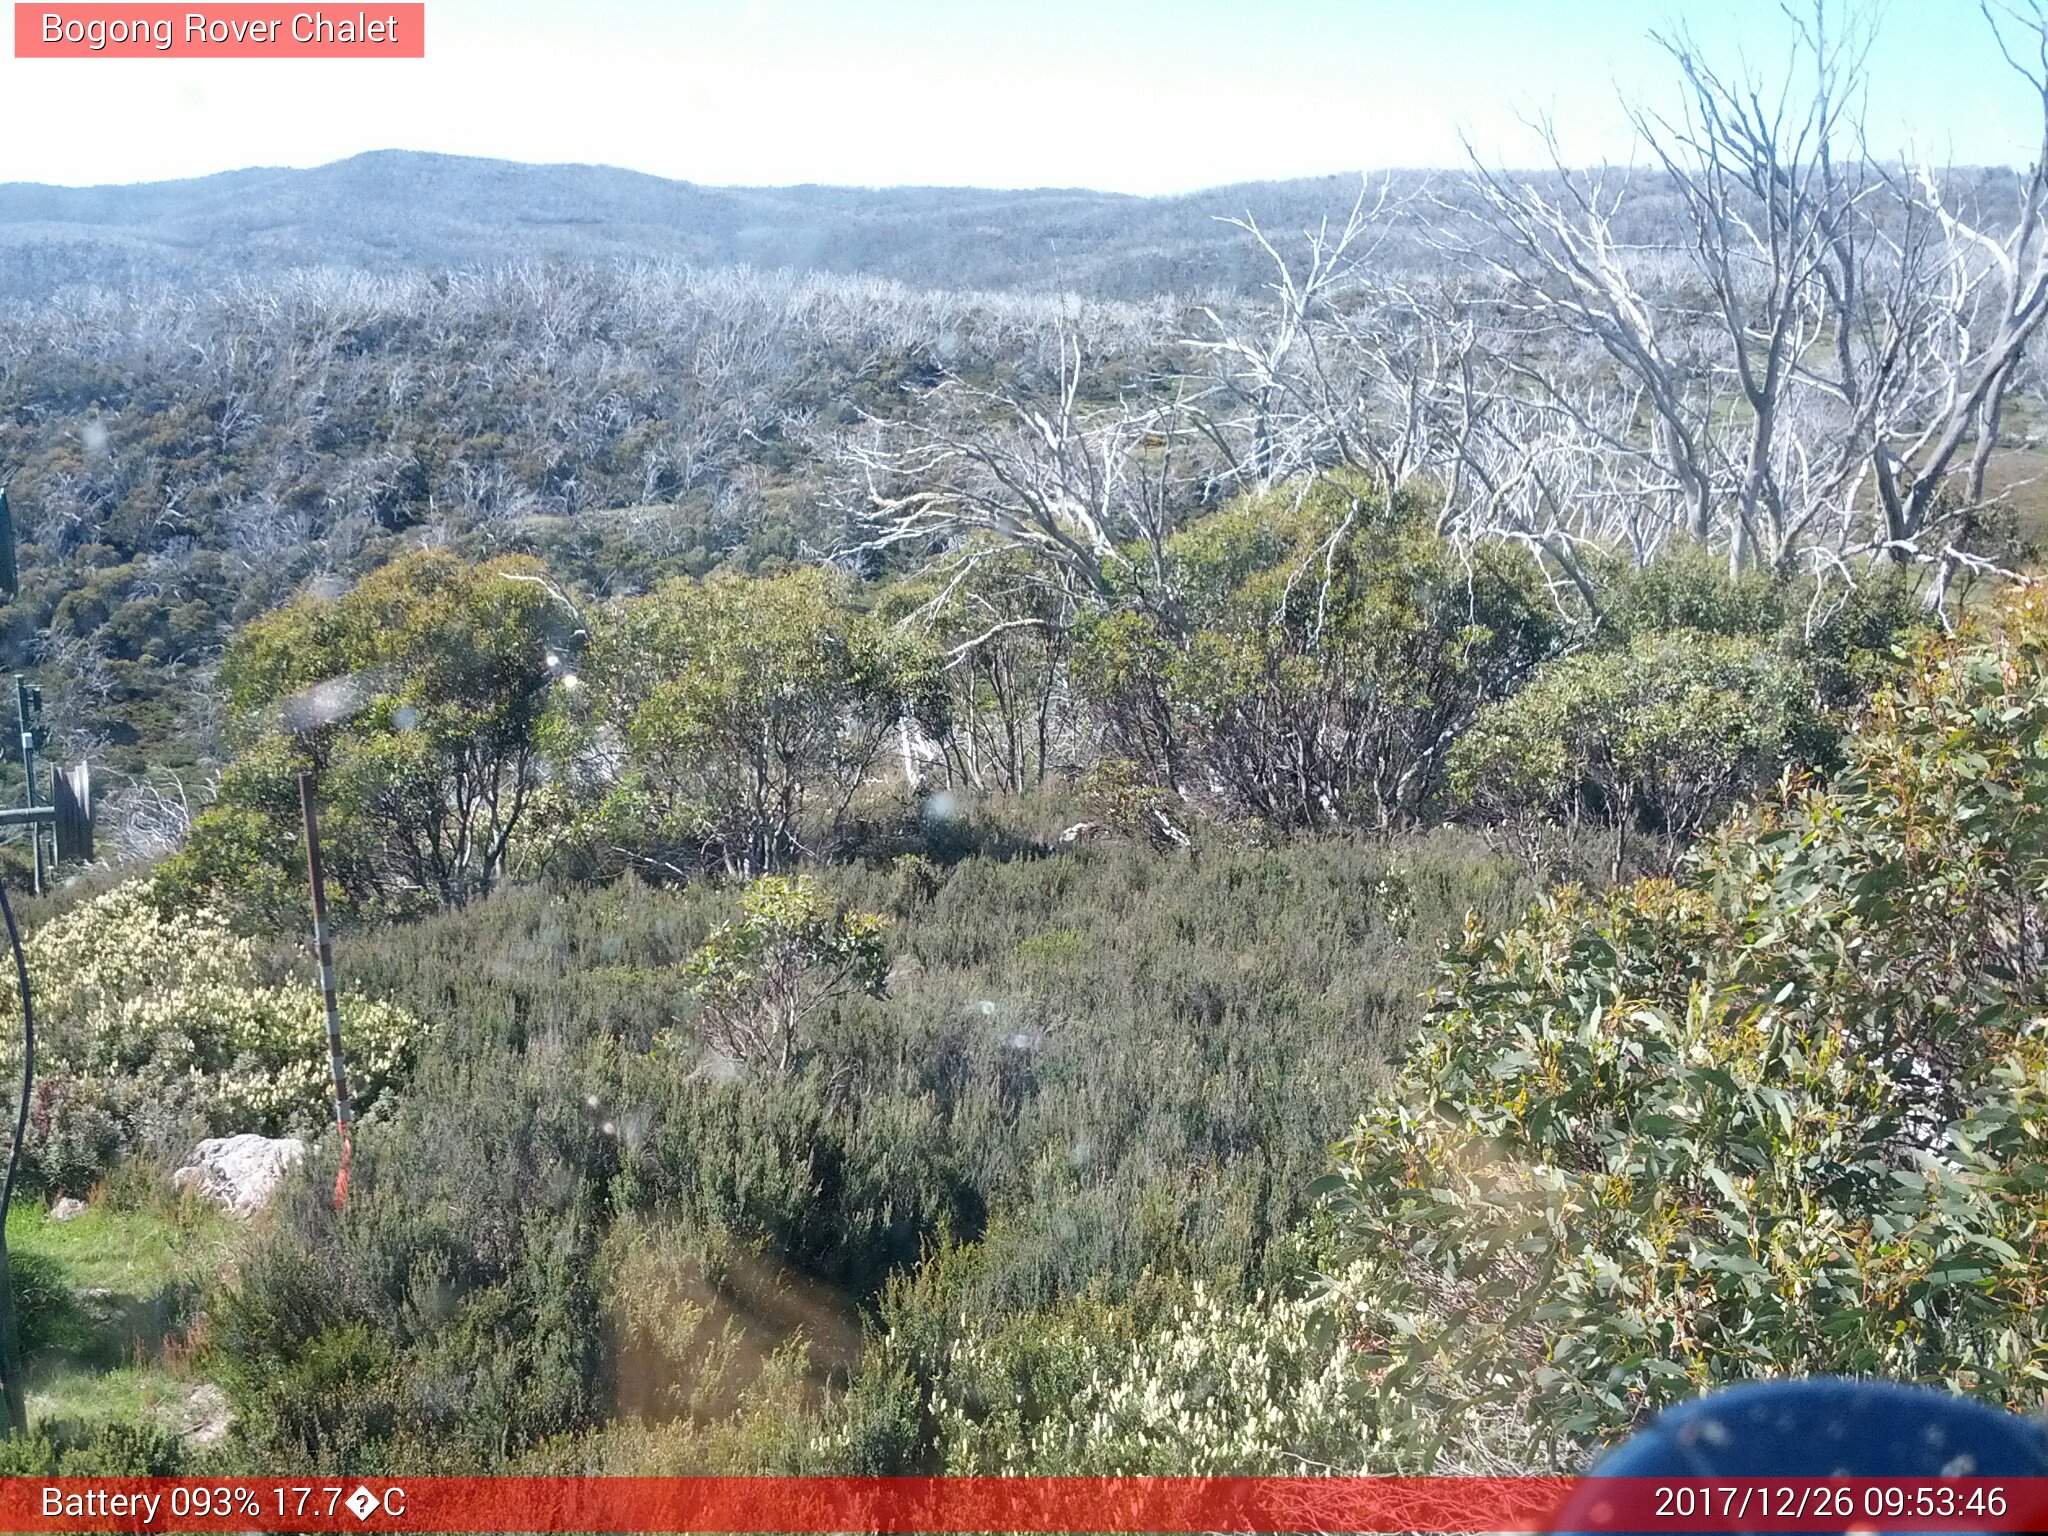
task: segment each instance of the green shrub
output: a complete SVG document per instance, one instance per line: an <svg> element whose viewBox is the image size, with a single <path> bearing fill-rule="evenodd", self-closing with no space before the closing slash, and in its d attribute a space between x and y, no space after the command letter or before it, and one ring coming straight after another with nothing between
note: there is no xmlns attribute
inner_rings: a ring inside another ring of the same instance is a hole
<svg viewBox="0 0 2048 1536"><path fill-rule="evenodd" d="M39 1025L37 1088L31 1104L25 1167L33 1183L82 1195L126 1150L183 1153L195 1135L251 1131L273 1134L316 1128L332 1114L324 1006L318 988L300 980L262 981L254 942L236 935L221 912L181 907L166 915L148 881L129 881L38 927L25 941ZM402 1082L418 1043L418 1021L390 1004L348 992L341 1004L354 1100L367 1113ZM10 987L0 999L0 1074L19 1072L18 1003Z"/></svg>
<svg viewBox="0 0 2048 1536"><path fill-rule="evenodd" d="M844 1436L918 1417L926 1459L894 1470L1244 1472L1311 1466L1379 1472L1569 1470L1662 1406L1723 1382L1783 1374L1864 1373L1935 1382L2033 1412L2048 1389L2048 1292L2033 1258L2048 1227L2048 963L2028 924L2048 872L2048 610L2036 597L2016 607L1996 642L1928 642L1902 686L1880 697L1829 787L1801 790L1722 829L1679 883L1653 879L1598 897L1567 889L1493 937L1477 921L1446 964L1439 1000L1399 1078L1373 1095L1326 1182L1324 1221L1278 1243L1282 1266L1313 1260L1325 1274L1307 1297L1284 1287L1262 1299L1169 1281L1018 1307L990 1302L992 1272L1018 1264L1009 1233L950 1249L884 1293L885 1333L849 1397Z"/></svg>
<svg viewBox="0 0 2048 1536"><path fill-rule="evenodd" d="M1647 564L1618 567L1601 580L1601 622L1626 642L1643 636L1676 631L1767 641L1782 632L1801 606L1793 582L1755 566L1731 577L1726 559L1692 543L1676 543Z"/></svg>
<svg viewBox="0 0 2048 1536"><path fill-rule="evenodd" d="M831 841L901 718L937 712L935 661L925 646L849 606L822 571L803 570L775 577L669 581L645 596L616 603L595 617L576 699L557 747L566 774L586 784L596 806L555 835L565 857L600 847L642 869L674 875L713 865L731 872L763 874Z"/></svg>
<svg viewBox="0 0 2048 1536"><path fill-rule="evenodd" d="M421 903L455 904L488 890L504 870L537 788L538 741L551 696L550 643L565 620L536 561L513 557L472 565L444 551L421 551L382 566L339 597L312 592L244 627L227 650L221 672L237 756L222 778L220 802L195 818L188 848L170 861L161 878L184 900L236 901L255 923L295 927L305 907L292 895L303 858L296 775L307 768L321 773L323 839L334 900L342 907L414 907Z"/></svg>
<svg viewBox="0 0 2048 1536"><path fill-rule="evenodd" d="M113 1478L172 1477L191 1474L190 1459L182 1442L153 1425L114 1421L95 1424L82 1435L65 1432L69 1427L41 1422L33 1425L29 1434L0 1441L0 1476L18 1477Z"/></svg>
<svg viewBox="0 0 2048 1536"><path fill-rule="evenodd" d="M1087 720L1075 706L1068 680L1075 612L1075 598L1059 583L1047 581L1022 552L969 545L937 569L879 588L874 595L877 617L921 632L944 660L930 681L932 703L926 723L934 725L946 779L957 789L1022 793L1049 780L1060 763L1084 756Z"/></svg>
<svg viewBox="0 0 2048 1536"><path fill-rule="evenodd" d="M829 1002L857 994L879 997L886 992L887 948L882 934L887 920L878 914L831 907L809 876L761 876L740 895L741 919L714 930L684 968L699 1003L698 1027L712 1048L734 1063L771 1062L776 1071L787 1071L796 1063L806 1021Z"/></svg>
<svg viewBox="0 0 2048 1536"><path fill-rule="evenodd" d="M634 1455L687 1470L913 1469L933 1465L930 1351L854 1366L864 1309L880 1309L896 1333L958 1333L958 1317L1016 1321L1084 1295L1113 1308L1166 1275L1245 1302L1300 1270L1293 1238L1332 1143L1408 1037L1435 954L1473 904L1503 919L1527 900L1527 874L1465 833L1443 832L1393 846L1325 838L1278 849L1206 848L1198 861L1113 843L1023 859L972 854L945 871L892 925L890 996L852 995L812 1016L804 1058L788 1073L726 1073L653 1044L691 1016L681 967L732 910L733 893L703 882L596 889L505 888L458 911L351 935L344 962L351 981L434 1023L403 1098L357 1134L355 1192L338 1218L327 1203L331 1164L296 1181L211 1315L254 1455L352 1465L635 1470ZM292 1374L304 1342L355 1329L390 1363L385 1386L330 1403ZM819 869L812 877L826 912L884 907L902 880L892 863ZM843 1413L818 1404L856 1370ZM934 1280L891 1302L911 1275Z"/></svg>
<svg viewBox="0 0 2048 1536"><path fill-rule="evenodd" d="M1524 1428L1528 1455L1568 1461L1668 1402L1720 1382L1777 1374L1853 1372L1941 1382L2023 1410L2039 1406L2048 1377L2048 1293L2031 1258L2048 1226L2048 1028L2041 948L2029 936L2048 856L2048 627L2039 597L2026 598L1995 642L1928 644L1899 689L1881 696L1835 781L1728 827L1679 887L1652 881L1594 902L1567 893L1496 939L1474 933L1448 973L1443 999L1396 1089L1374 1103L1345 1148L1337 1202L1362 1274L1349 1293L1368 1308L1375 1433L1412 1465Z"/></svg>
<svg viewBox="0 0 2048 1536"><path fill-rule="evenodd" d="M1600 577L1600 633L1612 635L1621 647L1663 632L1693 632L1728 639L1747 638L1797 661L1811 678L1815 707L1835 711L1852 710L1893 679L1899 653L1930 633L1934 623L1906 574L1897 568L1865 570L1853 586L1834 577L1799 580L1753 568L1731 577L1726 562L1694 544L1666 548L1648 565L1612 568Z"/></svg>
<svg viewBox="0 0 2048 1536"><path fill-rule="evenodd" d="M46 1256L9 1249L7 1258L20 1347L25 1356L52 1343L71 1342L77 1305L64 1282L63 1266Z"/></svg>
<svg viewBox="0 0 2048 1536"><path fill-rule="evenodd" d="M926 1409L940 1466L953 1475L1297 1475L1304 1465L1358 1469L1361 1463L1359 1400L1364 1394L1339 1319L1319 1297L1221 1294L1202 1281L1152 1281L1121 1304L1084 1296L1022 1317L955 1315L924 1368L935 1379ZM891 1336L869 1374L896 1371L903 1395L902 1339ZM856 1433L873 1433L868 1416L850 1414L838 1435L850 1452Z"/></svg>
<svg viewBox="0 0 2048 1536"><path fill-rule="evenodd" d="M1452 750L1448 772L1453 792L1493 825L1532 849L1551 826L1603 828L1612 838L1612 870L1623 869L1631 836L1647 842L1655 862L1666 868L1703 832L1791 769L1822 764L1833 752L1836 734L1815 708L1810 675L1764 642L1697 631L1647 631L1634 636L1625 650L1598 651L1549 662L1514 696L1483 709Z"/></svg>
<svg viewBox="0 0 2048 1536"><path fill-rule="evenodd" d="M1356 477L1332 476L1229 507L1194 522L1165 542L1159 591L1147 602L1084 617L1076 629L1076 685L1100 712L1111 752L1136 763L1151 782L1198 799L1219 796L1224 810L1290 827L1403 824L1415 817L1441 790L1444 752L1481 704L1505 696L1555 644L1558 632L1535 566L1521 551L1496 544L1463 551L1442 538L1423 508Z"/></svg>
<svg viewBox="0 0 2048 1536"><path fill-rule="evenodd" d="M1814 679L1816 698L1823 707L1841 712L1859 708L1896 679L1901 659L1932 634L1935 622L1903 574L1875 573L1848 591L1822 591L1799 619L1798 652Z"/></svg>
<svg viewBox="0 0 2048 1536"><path fill-rule="evenodd" d="M359 1128L350 1200L339 1213L330 1204L331 1162L288 1184L222 1293L212 1300L215 1364L233 1400L253 1457L310 1470L481 1471L555 1437L595 1426L610 1400L610 1351L596 1284L605 1192L618 1169L617 1140L604 1134L587 1101L606 1088L607 1058L568 1062L495 1053L457 1060L437 1049L422 1062L422 1081L385 1119Z"/></svg>

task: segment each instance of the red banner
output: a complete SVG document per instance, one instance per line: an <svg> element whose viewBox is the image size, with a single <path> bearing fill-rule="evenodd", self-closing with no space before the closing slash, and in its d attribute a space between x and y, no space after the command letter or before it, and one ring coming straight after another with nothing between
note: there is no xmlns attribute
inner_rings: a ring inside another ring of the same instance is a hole
<svg viewBox="0 0 2048 1536"><path fill-rule="evenodd" d="M14 8L14 51L17 58L424 58L424 3L376 3L366 6L223 3L183 6L163 4L17 3Z"/></svg>
<svg viewBox="0 0 2048 1536"><path fill-rule="evenodd" d="M1731 1532L2048 1530L2048 1479L1258 1478L367 1478L355 1479L0 1479L0 1531L557 1532L1019 1532L1194 1533L1541 1531Z"/></svg>

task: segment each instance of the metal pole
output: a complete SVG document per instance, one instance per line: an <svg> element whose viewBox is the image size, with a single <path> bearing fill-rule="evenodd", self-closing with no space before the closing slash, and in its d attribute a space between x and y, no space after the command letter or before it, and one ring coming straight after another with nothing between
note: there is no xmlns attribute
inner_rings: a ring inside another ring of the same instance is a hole
<svg viewBox="0 0 2048 1536"><path fill-rule="evenodd" d="M20 738L26 782L25 805L30 808L36 807L35 744L28 685L22 674L16 674L14 680L16 688ZM40 897L44 890L43 850L40 827L32 821L29 826L33 868L32 893Z"/></svg>
<svg viewBox="0 0 2048 1536"><path fill-rule="evenodd" d="M347 1082L325 898L316 801L316 774L304 770L298 776L306 843L315 940L325 1012L337 1120L343 1149L334 1200L337 1210L345 1202L350 1171L352 1108Z"/></svg>

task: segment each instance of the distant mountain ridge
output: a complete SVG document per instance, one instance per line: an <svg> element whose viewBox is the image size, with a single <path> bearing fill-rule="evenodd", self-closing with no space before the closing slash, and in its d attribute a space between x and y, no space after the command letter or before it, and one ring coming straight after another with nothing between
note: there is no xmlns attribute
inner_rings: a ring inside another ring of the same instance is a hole
<svg viewBox="0 0 2048 1536"><path fill-rule="evenodd" d="M400 268L492 265L514 260L648 260L708 265L739 264L886 276L921 286L991 289L1066 287L1107 298L1240 290L1265 280L1260 254L1218 218L1246 213L1297 226L1346 209L1359 184L1353 176L1261 183L1157 199L1078 189L1006 191L965 188L709 187L606 166L530 164L429 153L381 150L311 169L246 169L181 181L75 188L23 183L0 185L0 295L35 300L76 284L129 284L301 267Z"/></svg>

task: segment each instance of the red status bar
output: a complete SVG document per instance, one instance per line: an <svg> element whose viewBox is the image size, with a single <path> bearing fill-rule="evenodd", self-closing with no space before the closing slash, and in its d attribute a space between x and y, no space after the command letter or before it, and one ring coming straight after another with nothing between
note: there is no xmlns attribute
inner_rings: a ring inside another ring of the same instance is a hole
<svg viewBox="0 0 2048 1536"><path fill-rule="evenodd" d="M1105 1533L1571 1531L1651 1532L2048 1531L2048 1478L1865 1479L1269 1478L304 1478L184 1479L0 1479L0 1531L555 1532L1101 1532Z"/></svg>

